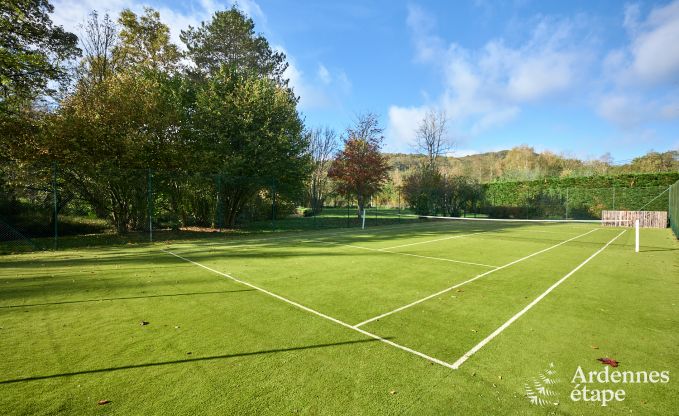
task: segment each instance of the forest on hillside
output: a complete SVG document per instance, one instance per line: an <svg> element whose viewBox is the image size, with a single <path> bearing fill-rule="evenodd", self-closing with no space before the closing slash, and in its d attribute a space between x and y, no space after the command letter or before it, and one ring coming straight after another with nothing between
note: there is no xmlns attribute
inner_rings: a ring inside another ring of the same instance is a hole
<svg viewBox="0 0 679 416"><path fill-rule="evenodd" d="M532 147L523 145L507 150L483 153L461 157L441 156L439 162L442 172L448 176L467 176L481 183L500 181L523 181L550 178L576 177L600 175L613 175L638 173L679 172L679 149L662 152L651 151L644 155L635 158L623 164L615 164L609 154L594 160L583 160L547 151L538 154ZM426 156L418 154L388 153L392 168L391 178L394 183L398 184L425 162Z"/></svg>

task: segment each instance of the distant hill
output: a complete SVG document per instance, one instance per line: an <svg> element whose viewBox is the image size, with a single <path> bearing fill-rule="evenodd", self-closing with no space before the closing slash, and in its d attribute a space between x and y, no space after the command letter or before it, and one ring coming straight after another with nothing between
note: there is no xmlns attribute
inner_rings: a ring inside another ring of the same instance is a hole
<svg viewBox="0 0 679 416"><path fill-rule="evenodd" d="M483 153L460 157L447 156L440 159L439 164L446 175L460 175L472 177L481 182L531 180L553 177L571 177L628 173L672 172L679 171L679 151L675 150L660 153L652 151L625 164L615 165L609 156L593 160L582 160L553 153L548 151L539 153L529 146L520 146L509 150ZM387 154L393 167L392 178L395 183L399 184L401 180L425 161L425 157L421 155L398 153Z"/></svg>

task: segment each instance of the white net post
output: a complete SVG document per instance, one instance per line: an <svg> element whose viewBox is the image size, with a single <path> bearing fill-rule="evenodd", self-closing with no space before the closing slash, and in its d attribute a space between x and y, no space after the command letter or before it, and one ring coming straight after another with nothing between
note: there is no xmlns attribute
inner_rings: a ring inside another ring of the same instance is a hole
<svg viewBox="0 0 679 416"><path fill-rule="evenodd" d="M362 211L362 229L365 229L365 220L366 212L365 207Z"/></svg>
<svg viewBox="0 0 679 416"><path fill-rule="evenodd" d="M636 218L634 228L635 226L635 252L639 253L639 219L637 219Z"/></svg>

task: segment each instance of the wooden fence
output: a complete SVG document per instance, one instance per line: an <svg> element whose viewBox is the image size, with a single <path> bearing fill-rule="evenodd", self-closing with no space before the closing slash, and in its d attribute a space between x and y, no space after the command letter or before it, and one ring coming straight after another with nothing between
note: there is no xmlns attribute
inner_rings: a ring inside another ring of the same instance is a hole
<svg viewBox="0 0 679 416"><path fill-rule="evenodd" d="M606 226L623 227L633 227L635 220L639 219L640 227L645 228L666 228L668 223L668 216L666 211L612 211L602 210L602 225Z"/></svg>

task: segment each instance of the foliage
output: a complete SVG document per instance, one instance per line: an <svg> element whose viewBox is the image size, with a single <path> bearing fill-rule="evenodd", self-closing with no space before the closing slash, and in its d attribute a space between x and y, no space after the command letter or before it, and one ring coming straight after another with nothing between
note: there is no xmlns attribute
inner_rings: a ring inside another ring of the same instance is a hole
<svg viewBox="0 0 679 416"><path fill-rule="evenodd" d="M635 159L626 164L613 164L609 154L598 159L588 160L580 160L575 158L546 151L537 154L531 147L520 146L512 149L471 155L462 157L440 156L437 163L442 173L447 175L472 177L482 183L501 181L520 181L555 178L612 175L634 173L679 172L679 151L653 152ZM390 163L394 168L391 173L391 180L398 183L399 177L408 175L427 162L426 155L406 154L388 154Z"/></svg>
<svg viewBox="0 0 679 416"><path fill-rule="evenodd" d="M186 45L188 51L187 56L193 61L196 71L203 75L210 75L220 72L223 66L230 67L232 71L242 73L251 73L255 75L272 79L281 85L288 85L283 75L288 66L285 54L279 51L274 51L264 36L255 33L253 20L247 16L235 6L228 10L215 12L210 22L202 22L199 27L190 27L181 33L180 38Z"/></svg>
<svg viewBox="0 0 679 416"><path fill-rule="evenodd" d="M44 94L49 94L53 92L48 86L49 81L65 82L68 74L62 63L79 55L80 51L77 47L77 38L74 34L64 31L62 27L53 25L49 15L55 8L46 0L6 0L0 3L0 113L16 111L16 106Z"/></svg>
<svg viewBox="0 0 679 416"><path fill-rule="evenodd" d="M348 197L355 196L358 202L359 216L369 198L380 191L388 176L389 167L385 156L381 154L380 149L384 138L376 116L372 113L359 116L356 125L347 129L347 136L344 142L344 148L336 157L332 163L328 172L328 176L336 181L338 191Z"/></svg>
<svg viewBox="0 0 679 416"><path fill-rule="evenodd" d="M534 181L514 182L495 182L484 185L486 197L485 204L489 207L532 207L532 209L520 211L527 217L554 217L599 218L602 209L622 209L637 210L643 207L670 185L679 179L679 172L649 174L626 174L610 176L596 176L565 178L552 178ZM644 208L667 210L667 198L660 198L655 201L655 204ZM496 208L492 213L488 207L488 214L498 216L504 214Z"/></svg>
<svg viewBox="0 0 679 416"><path fill-rule="evenodd" d="M482 198L482 188L476 181L471 178L459 176L453 177L442 176L437 170L424 167L407 177L402 188L404 198L406 203L419 215L433 215L458 216L465 212L475 210Z"/></svg>
<svg viewBox="0 0 679 416"><path fill-rule="evenodd" d="M303 126L296 109L296 100L289 90L278 85L270 79L253 77L225 66L197 89L195 107L190 110L193 114L188 128L194 137L196 147L192 153L192 165L220 172L225 172L234 177L261 178L262 183L253 186L251 181L232 180L223 184L223 200L227 225L233 225L238 214L244 203L255 195L262 186L275 186L275 192L290 197L301 190L309 172L309 157L306 153L307 139L302 134Z"/></svg>
<svg viewBox="0 0 679 416"><path fill-rule="evenodd" d="M176 69L181 55L177 46L171 43L169 27L161 22L159 12L150 8L146 7L143 16L139 17L129 9L122 10L118 21L121 26L119 35L120 41L114 52L119 58L123 65L140 66L146 66L156 70L170 71Z"/></svg>
<svg viewBox="0 0 679 416"><path fill-rule="evenodd" d="M328 182L328 170L332 161L333 155L337 149L337 133L328 126L323 129L319 128L307 132L309 145L308 152L312 161L312 168L308 188L308 201L315 215L322 211L327 195L331 190Z"/></svg>

